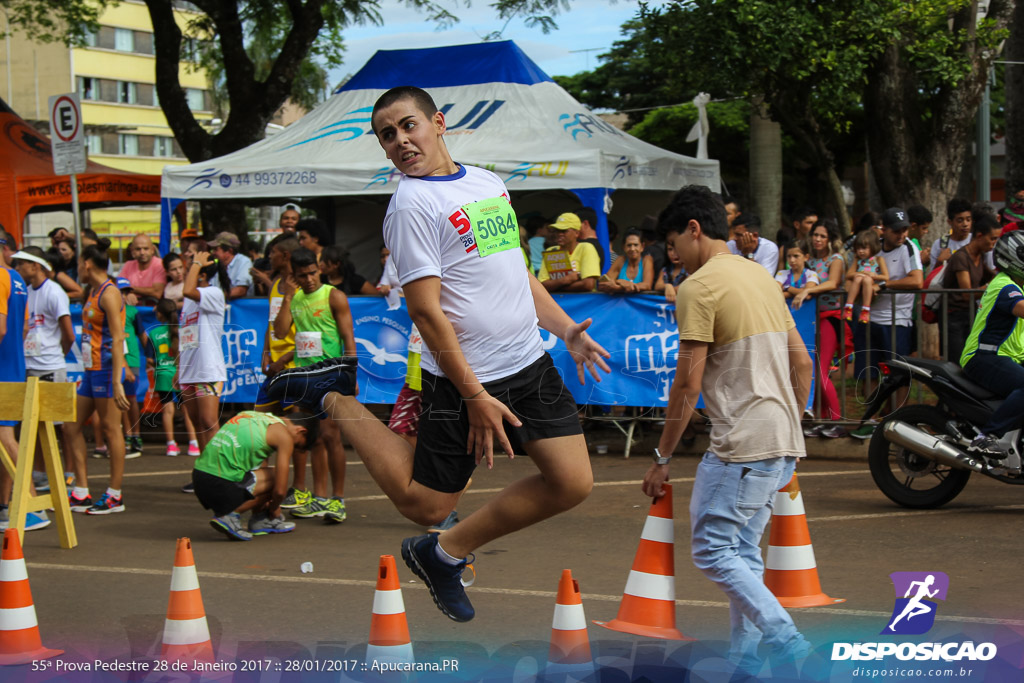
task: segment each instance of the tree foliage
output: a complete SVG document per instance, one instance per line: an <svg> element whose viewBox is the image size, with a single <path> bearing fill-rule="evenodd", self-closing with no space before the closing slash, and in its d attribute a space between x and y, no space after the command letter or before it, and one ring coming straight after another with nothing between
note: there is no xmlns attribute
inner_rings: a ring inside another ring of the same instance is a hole
<svg viewBox="0 0 1024 683"><path fill-rule="evenodd" d="M98 28L97 18L113 0L0 0L0 6L3 10L10 29L20 29L33 38L42 42L62 42L69 46L84 44L85 37ZM0 37L5 36L7 31L0 31Z"/></svg>

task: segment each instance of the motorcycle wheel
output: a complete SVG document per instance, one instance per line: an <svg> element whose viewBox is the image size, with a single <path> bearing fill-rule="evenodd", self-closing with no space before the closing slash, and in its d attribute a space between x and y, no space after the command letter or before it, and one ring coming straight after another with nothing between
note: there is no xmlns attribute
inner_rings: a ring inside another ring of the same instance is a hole
<svg viewBox="0 0 1024 683"><path fill-rule="evenodd" d="M871 474L877 486L890 500L904 507L919 509L937 508L951 501L962 491L970 477L970 471L953 468L924 457L885 439L884 430L886 422L897 419L908 423L930 434L942 434L947 417L943 411L933 406L913 405L899 409L885 419L875 430L869 445L868 457Z"/></svg>

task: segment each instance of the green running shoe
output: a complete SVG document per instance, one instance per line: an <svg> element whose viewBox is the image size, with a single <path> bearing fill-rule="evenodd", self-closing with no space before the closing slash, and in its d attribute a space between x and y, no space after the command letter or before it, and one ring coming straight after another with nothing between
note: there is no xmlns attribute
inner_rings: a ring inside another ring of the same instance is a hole
<svg viewBox="0 0 1024 683"><path fill-rule="evenodd" d="M288 494L279 506L284 509L292 509L301 507L310 503L313 497L311 493L307 490L298 490L293 487L288 490Z"/></svg>
<svg viewBox="0 0 1024 683"><path fill-rule="evenodd" d="M325 522L339 524L345 521L347 517L344 500L342 498L332 497L326 501L328 510L323 516Z"/></svg>
<svg viewBox="0 0 1024 683"><path fill-rule="evenodd" d="M304 519L325 516L329 510L329 499L313 496L310 502L302 506L290 510L290 514L294 517Z"/></svg>

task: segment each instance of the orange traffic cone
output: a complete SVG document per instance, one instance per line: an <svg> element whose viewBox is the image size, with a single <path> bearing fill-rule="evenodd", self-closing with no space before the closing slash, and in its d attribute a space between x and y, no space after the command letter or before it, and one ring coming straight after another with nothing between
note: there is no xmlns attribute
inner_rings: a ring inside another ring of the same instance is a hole
<svg viewBox="0 0 1024 683"><path fill-rule="evenodd" d="M562 573L558 589L552 627L551 641L546 672L551 673L579 672L584 673L594 670L586 624L578 583L572 576L571 570L565 569Z"/></svg>
<svg viewBox="0 0 1024 683"><path fill-rule="evenodd" d="M371 665L374 661L393 663L414 663L413 652L394 555L381 555L379 565L379 570L374 600L369 639L366 654L366 663Z"/></svg>
<svg viewBox="0 0 1024 683"><path fill-rule="evenodd" d="M777 492L775 500L765 567L764 582L784 607L806 607L821 606L844 602L846 599L834 599L823 593L820 584L797 476L795 472L789 483Z"/></svg>
<svg viewBox="0 0 1024 683"><path fill-rule="evenodd" d="M28 580L25 562L17 530L9 527L4 533L2 553L0 557L0 665L16 665L60 655L64 651L45 648L41 643L36 614Z"/></svg>
<svg viewBox="0 0 1024 683"><path fill-rule="evenodd" d="M163 636L161 658L165 660L213 662L214 655L205 612L202 601L190 540L186 538L179 538L172 572L169 603Z"/></svg>
<svg viewBox="0 0 1024 683"><path fill-rule="evenodd" d="M648 637L678 640L694 640L675 629L674 542L674 533L671 485L665 484L666 494L653 502L642 532L640 544L631 569L617 617L609 622L594 621L594 623L612 630Z"/></svg>

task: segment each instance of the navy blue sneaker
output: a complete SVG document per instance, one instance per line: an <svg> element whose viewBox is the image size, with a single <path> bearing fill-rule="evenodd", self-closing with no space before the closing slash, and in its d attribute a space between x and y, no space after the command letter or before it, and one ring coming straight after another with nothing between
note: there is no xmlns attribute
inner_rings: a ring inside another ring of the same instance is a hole
<svg viewBox="0 0 1024 683"><path fill-rule="evenodd" d="M442 612L451 619L458 622L468 622L475 616L475 612L465 592L461 576L469 561L469 557L454 566L442 562L437 556L438 536L437 532L423 535L404 539L402 543L402 557L412 572L425 582L435 603Z"/></svg>
<svg viewBox="0 0 1024 683"><path fill-rule="evenodd" d="M355 395L357 359L349 356L340 358L330 358L309 366L287 369L274 376L266 385L267 402L290 402L310 409L316 412L320 410L323 398L329 393L334 392L344 395Z"/></svg>

